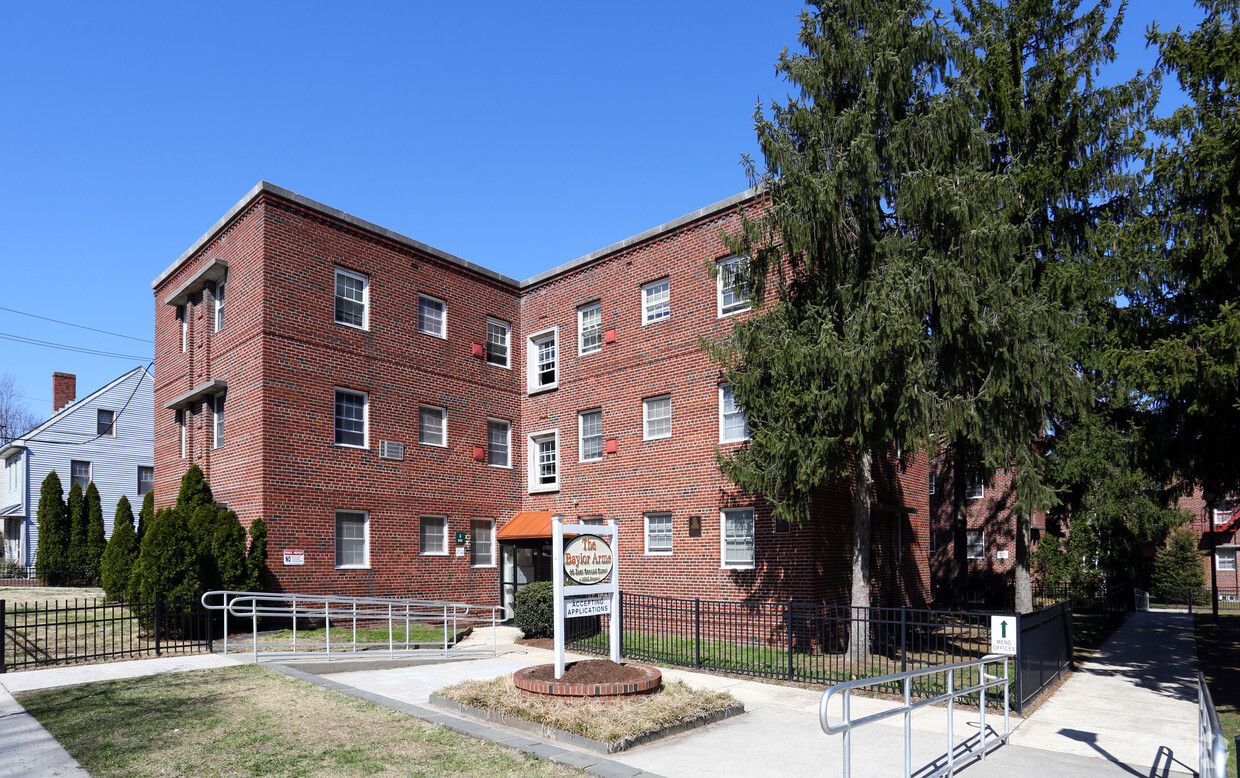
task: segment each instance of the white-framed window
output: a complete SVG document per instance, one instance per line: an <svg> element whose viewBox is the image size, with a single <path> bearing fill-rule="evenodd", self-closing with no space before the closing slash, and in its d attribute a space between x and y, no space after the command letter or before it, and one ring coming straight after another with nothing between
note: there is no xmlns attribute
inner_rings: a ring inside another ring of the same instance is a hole
<svg viewBox="0 0 1240 778"><path fill-rule="evenodd" d="M225 316L224 314L227 284L225 279L221 279L215 283L214 290L214 329L216 333L223 329L225 322Z"/></svg>
<svg viewBox="0 0 1240 778"><path fill-rule="evenodd" d="M175 419L178 428L180 447L180 458L185 459L188 455L188 442L187 417L188 411L184 409L176 410Z"/></svg>
<svg viewBox="0 0 1240 778"><path fill-rule="evenodd" d="M643 325L669 318L670 314L670 281L667 277L644 285L642 289L643 313L642 321Z"/></svg>
<svg viewBox="0 0 1240 778"><path fill-rule="evenodd" d="M368 511L338 510L335 513L335 567L340 568L365 568L369 566L368 545Z"/></svg>
<svg viewBox="0 0 1240 778"><path fill-rule="evenodd" d="M70 474L70 485L78 484L84 491L91 481L91 461L71 461Z"/></svg>
<svg viewBox="0 0 1240 778"><path fill-rule="evenodd" d="M367 277L341 268L335 268L334 322L362 329L368 329L368 307L369 285Z"/></svg>
<svg viewBox="0 0 1240 778"><path fill-rule="evenodd" d="M214 422L213 427L214 436L213 443L213 448L219 448L224 445L225 405L226 393L221 393L214 396L213 409Z"/></svg>
<svg viewBox="0 0 1240 778"><path fill-rule="evenodd" d="M486 363L506 368L510 367L510 352L509 343L511 327L508 323L498 319L488 318L486 322Z"/></svg>
<svg viewBox="0 0 1240 778"><path fill-rule="evenodd" d="M446 338L446 307L444 301L429 296L421 293L418 298L418 332L441 338Z"/></svg>
<svg viewBox="0 0 1240 778"><path fill-rule="evenodd" d="M1234 571L1237 569L1236 562L1236 552L1231 550L1220 552L1216 551L1216 562L1218 571Z"/></svg>
<svg viewBox="0 0 1240 778"><path fill-rule="evenodd" d="M928 494L932 496L936 494L936 490L937 486L936 481L936 474L934 471L930 471L928 475Z"/></svg>
<svg viewBox="0 0 1240 778"><path fill-rule="evenodd" d="M966 530L966 555L968 559L985 559L985 534L983 530Z"/></svg>
<svg viewBox="0 0 1240 778"><path fill-rule="evenodd" d="M487 423L488 433L487 460L489 466L507 468L511 467L510 449L511 437L511 424L507 421L489 418Z"/></svg>
<svg viewBox="0 0 1240 778"><path fill-rule="evenodd" d="M717 292L718 314L721 317L748 310L750 306L750 297L744 281L744 275L746 260L742 257L732 257L718 261Z"/></svg>
<svg viewBox="0 0 1240 778"><path fill-rule="evenodd" d="M1229 499L1223 501L1211 511L1214 525L1221 525L1229 523L1235 516L1238 506L1236 500Z"/></svg>
<svg viewBox="0 0 1240 778"><path fill-rule="evenodd" d="M335 445L362 448L367 448L368 418L368 395L363 392L337 388L335 391L334 412Z"/></svg>
<svg viewBox="0 0 1240 778"><path fill-rule="evenodd" d="M420 516L420 554L424 556L440 555L445 557L448 553L448 524L446 516Z"/></svg>
<svg viewBox="0 0 1240 778"><path fill-rule="evenodd" d="M180 337L180 349L181 353L187 353L188 337L188 320L187 309L185 305L176 306L176 316Z"/></svg>
<svg viewBox="0 0 1240 778"><path fill-rule="evenodd" d="M97 409L97 426L96 435L115 437L115 412L111 410L101 409Z"/></svg>
<svg viewBox="0 0 1240 778"><path fill-rule="evenodd" d="M754 533L754 512L752 508L731 508L722 510L720 514L721 534L721 567L728 569L748 569L754 567L755 552Z"/></svg>
<svg viewBox="0 0 1240 778"><path fill-rule="evenodd" d="M601 409L593 409L578 413L579 441L579 461L583 462L600 461L603 457L602 418Z"/></svg>
<svg viewBox="0 0 1240 778"><path fill-rule="evenodd" d="M495 544L494 519L472 519L471 524L472 541L471 546L471 564L475 567L495 567Z"/></svg>
<svg viewBox="0 0 1240 778"><path fill-rule="evenodd" d="M590 526L606 526L606 519L602 516L583 516L578 519L579 524Z"/></svg>
<svg viewBox="0 0 1240 778"><path fill-rule="evenodd" d="M446 412L444 408L424 405L419 405L419 424L418 428L419 444L440 447L446 447L447 432L446 425Z"/></svg>
<svg viewBox="0 0 1240 778"><path fill-rule="evenodd" d="M17 493L20 488L19 483L20 455L16 454L5 459L5 471L7 478L7 491L11 493Z"/></svg>
<svg viewBox="0 0 1240 778"><path fill-rule="evenodd" d="M558 327L529 335L527 351L528 375L527 381L529 393L556 388L558 384Z"/></svg>
<svg viewBox="0 0 1240 778"><path fill-rule="evenodd" d="M602 332L601 303L593 302L578 308L579 354L583 355L599 352L602 347Z"/></svg>
<svg viewBox="0 0 1240 778"><path fill-rule="evenodd" d="M649 512L644 514L645 555L671 555L673 551L672 524L672 514L668 512Z"/></svg>
<svg viewBox="0 0 1240 778"><path fill-rule="evenodd" d="M527 458L528 466L529 492L555 491L559 489L558 472L558 429L531 434L529 438L528 453Z"/></svg>
<svg viewBox="0 0 1240 778"><path fill-rule="evenodd" d="M142 496L153 489L153 467L143 466L137 467L137 492L138 496Z"/></svg>
<svg viewBox="0 0 1240 778"><path fill-rule="evenodd" d="M933 553L938 551L938 547L937 539L938 537L938 532L932 529L929 531L929 552Z"/></svg>
<svg viewBox="0 0 1240 778"><path fill-rule="evenodd" d="M666 438L672 435L672 411L670 394L643 399L643 439L648 440Z"/></svg>
<svg viewBox="0 0 1240 778"><path fill-rule="evenodd" d="M719 387L720 427L720 442L732 442L748 440L750 436L745 412L736 402L731 386L728 384L724 384Z"/></svg>
<svg viewBox="0 0 1240 778"><path fill-rule="evenodd" d="M980 473L976 471L966 471L965 478L965 499L970 500L983 499L985 492L984 481Z"/></svg>

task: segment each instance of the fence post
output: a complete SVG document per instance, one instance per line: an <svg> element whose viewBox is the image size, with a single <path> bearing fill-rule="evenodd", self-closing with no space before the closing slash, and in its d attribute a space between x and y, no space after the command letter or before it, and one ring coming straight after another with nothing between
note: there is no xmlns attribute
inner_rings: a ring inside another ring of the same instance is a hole
<svg viewBox="0 0 1240 778"><path fill-rule="evenodd" d="M788 664L787 677L789 681L793 680L794 670L794 639L793 630L794 626L793 613L793 603L790 599L787 604L786 613L786 627L788 635Z"/></svg>
<svg viewBox="0 0 1240 778"><path fill-rule="evenodd" d="M624 655L624 633L623 629L624 625L623 617L624 605L624 598L622 591L619 598L618 609L619 611L616 619L616 623L613 628L619 631L619 653L622 658Z"/></svg>
<svg viewBox="0 0 1240 778"><path fill-rule="evenodd" d="M1014 667L1016 678L1016 706L1018 715L1023 715L1024 695L1022 689L1022 680L1023 674L1021 669L1024 649L1023 641L1022 622L1022 614L1018 612L1015 614L1016 620L1016 655L1014 663Z"/></svg>
<svg viewBox="0 0 1240 778"><path fill-rule="evenodd" d="M700 598L695 598L694 603L694 635L695 657L695 668L701 668L700 633Z"/></svg>
<svg viewBox="0 0 1240 778"><path fill-rule="evenodd" d="M155 646L156 657L161 656L161 634L162 630L161 619L161 614L162 594L158 589L155 593L154 614Z"/></svg>
<svg viewBox="0 0 1240 778"><path fill-rule="evenodd" d="M907 671L907 606L901 605L901 625L900 630L901 652L901 672Z"/></svg>
<svg viewBox="0 0 1240 778"><path fill-rule="evenodd" d="M5 640L6 630L6 601L0 598L0 675L6 672L6 644Z"/></svg>

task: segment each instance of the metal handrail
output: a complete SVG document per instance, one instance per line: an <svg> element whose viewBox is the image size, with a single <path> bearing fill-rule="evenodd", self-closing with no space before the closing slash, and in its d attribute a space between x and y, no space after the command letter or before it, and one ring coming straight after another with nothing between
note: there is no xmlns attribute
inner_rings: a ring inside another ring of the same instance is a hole
<svg viewBox="0 0 1240 778"><path fill-rule="evenodd" d="M948 734L947 765L924 777L929 778L947 773L953 774L956 766L954 730L954 701L959 697L979 692L980 749L979 753L983 762L988 750L1006 741L1011 735L1010 721L1009 656L993 654L983 658L836 684L823 693L819 708L820 725L826 734L843 734L843 776L847 778L851 775L851 731L855 728L900 714L904 714L904 775L908 778L912 775L911 754L911 713L918 708L946 701L948 716ZM904 701L900 706L853 720L850 713L850 694L852 690L869 686L888 685L902 681ZM1003 685L1004 711L1004 732L987 743L986 712L986 689ZM937 696L916 701L912 700L912 679L941 673L947 673L947 691ZM975 667L978 671L980 683L960 689L955 688L956 671ZM830 722L828 708L832 696L842 692L842 720L835 725ZM987 675L985 665L1003 663L1003 676Z"/></svg>
<svg viewBox="0 0 1240 778"><path fill-rule="evenodd" d="M1202 673L1198 671L1199 766L1198 775L1204 778L1226 778L1227 762L1227 740L1222 729L1208 686Z"/></svg>
<svg viewBox="0 0 1240 778"><path fill-rule="evenodd" d="M332 621L348 621L351 625L351 639L335 652L339 654L386 647L389 657L414 651L424 655L430 650L439 650L446 654L456 646L449 636L455 636L462 626L492 626L492 656L497 652L496 627L509 618L506 606L480 606L460 602L371 597L349 597L325 595L263 593L229 590L213 590L201 596L204 609L222 611L224 623L223 652L229 653L229 617L248 619L251 626L251 647L257 663L260 644L271 655L281 656L315 654L332 658L333 646L331 638ZM258 623L259 617L292 619L292 642L259 642ZM298 618L324 621L325 641L321 649L307 650L304 643L298 644ZM443 628L443 639L433 644L408 641L409 625L417 622L441 624ZM387 622L388 638L386 642L359 642L357 636L358 620L365 622ZM396 623L404 623L405 640L396 640ZM467 649L454 650L454 657L469 653Z"/></svg>
<svg viewBox="0 0 1240 778"><path fill-rule="evenodd" d="M1150 611L1150 597L1149 592L1136 587L1134 593L1135 604L1134 609L1139 612Z"/></svg>

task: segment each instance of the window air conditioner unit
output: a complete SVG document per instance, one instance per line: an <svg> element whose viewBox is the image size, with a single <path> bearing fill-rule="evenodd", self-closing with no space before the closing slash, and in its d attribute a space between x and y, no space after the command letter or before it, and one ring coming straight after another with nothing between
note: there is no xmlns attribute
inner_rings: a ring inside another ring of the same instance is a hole
<svg viewBox="0 0 1240 778"><path fill-rule="evenodd" d="M379 457L383 459L403 461L404 457L404 444L399 442L381 440L379 443Z"/></svg>

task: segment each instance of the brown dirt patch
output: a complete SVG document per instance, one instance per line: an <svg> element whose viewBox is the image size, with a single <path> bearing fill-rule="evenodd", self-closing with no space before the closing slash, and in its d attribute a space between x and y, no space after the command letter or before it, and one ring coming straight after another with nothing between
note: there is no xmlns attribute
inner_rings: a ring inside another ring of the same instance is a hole
<svg viewBox="0 0 1240 778"><path fill-rule="evenodd" d="M554 650L554 639L550 638L537 638L533 639L521 638L514 641L518 644L548 650Z"/></svg>
<svg viewBox="0 0 1240 778"><path fill-rule="evenodd" d="M585 684L626 683L646 678L646 672L640 668L616 663L609 660L582 660L565 665L565 675L557 681L564 684ZM541 681L556 681L553 664L537 666L529 675L531 679Z"/></svg>

